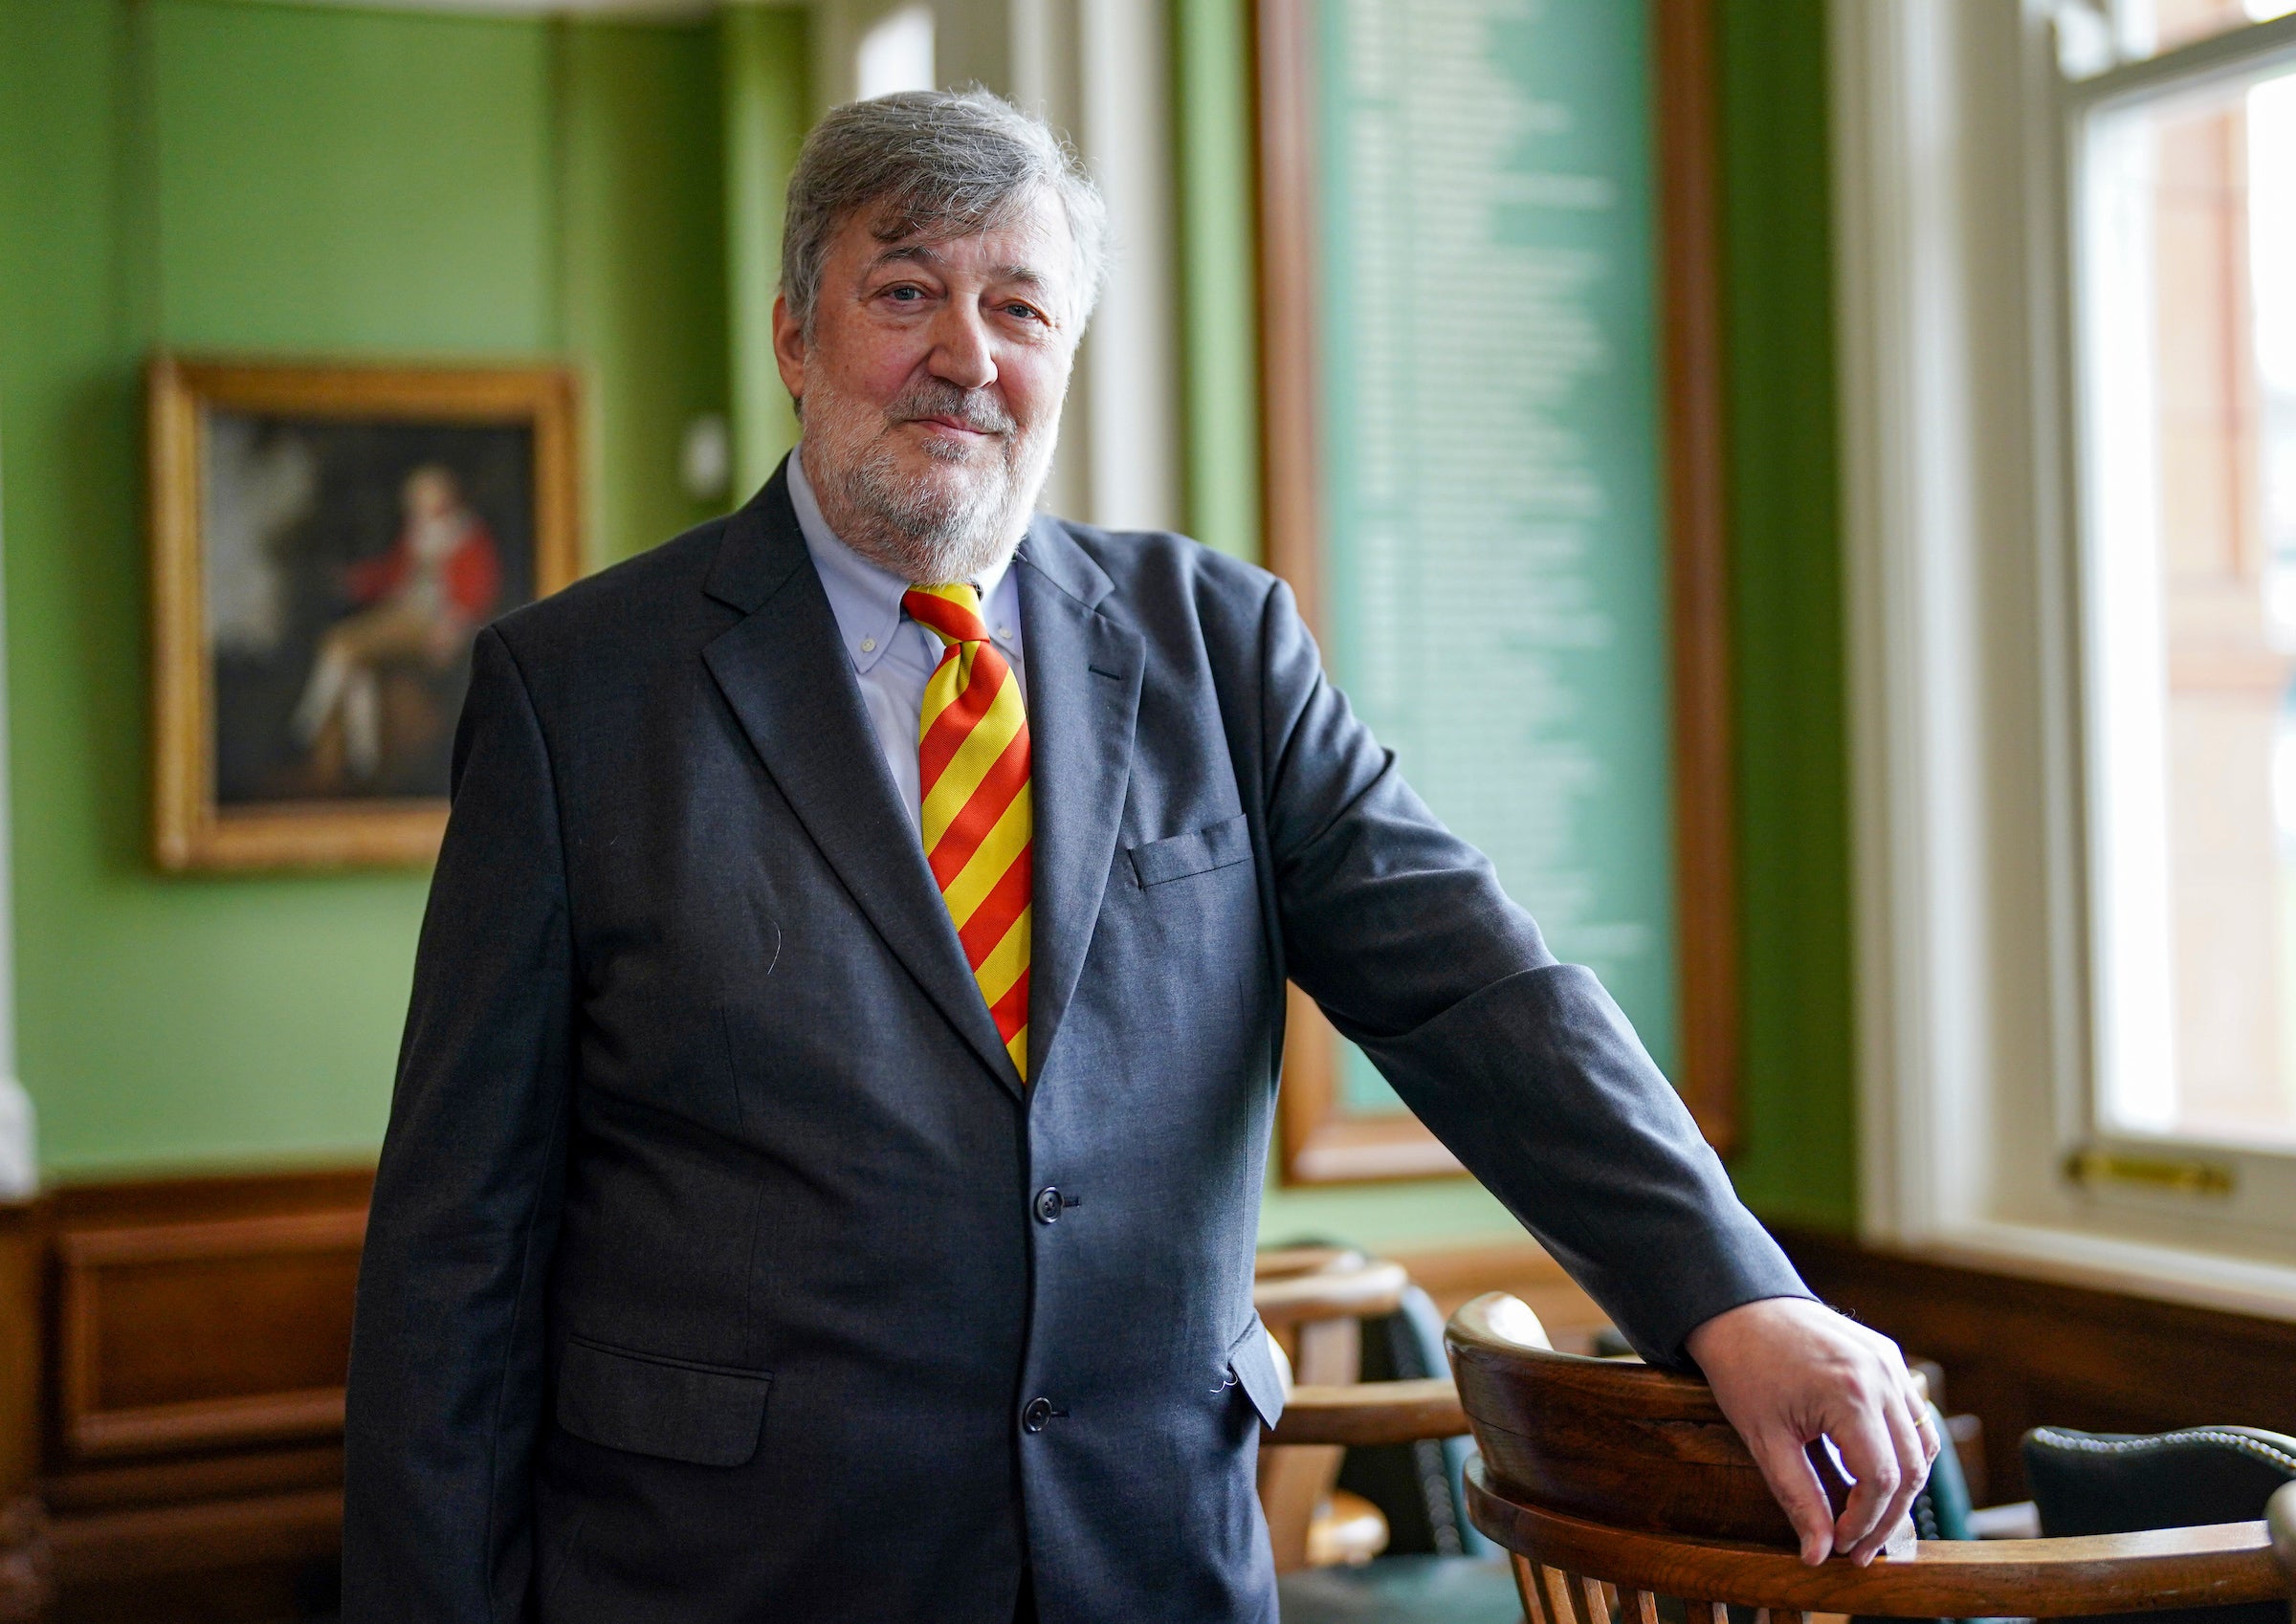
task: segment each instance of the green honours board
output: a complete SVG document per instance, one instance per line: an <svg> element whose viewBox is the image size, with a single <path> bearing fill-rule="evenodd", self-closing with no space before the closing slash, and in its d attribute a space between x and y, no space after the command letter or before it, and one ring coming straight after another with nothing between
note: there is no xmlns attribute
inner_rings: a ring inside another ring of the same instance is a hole
<svg viewBox="0 0 2296 1624"><path fill-rule="evenodd" d="M1676 602L1671 596L1662 201L1652 99L1661 32L1641 5L1601 0L1269 0L1261 21L1292 132L1262 132L1271 255L1289 228L1301 266L1269 278L1269 295L1308 307L1294 325L1307 350L1287 379L1280 333L1271 334L1270 415L1286 416L1285 384L1306 384L1292 442L1274 432L1270 490L1300 514L1270 513L1278 564L1305 587L1333 674L1436 813L1490 857L1508 892L1536 916L1557 956L1595 969L1670 1076L1680 1072L1685 1047L1677 832ZM1326 1124L1411 1129L1400 1101L1359 1051L1326 1036ZM1432 1147L1353 1175L1430 1172Z"/></svg>

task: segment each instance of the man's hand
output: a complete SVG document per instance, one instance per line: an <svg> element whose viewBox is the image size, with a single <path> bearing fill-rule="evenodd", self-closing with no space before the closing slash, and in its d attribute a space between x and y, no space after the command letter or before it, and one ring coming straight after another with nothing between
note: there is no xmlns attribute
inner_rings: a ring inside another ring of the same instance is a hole
<svg viewBox="0 0 2296 1624"><path fill-rule="evenodd" d="M1720 1406L1743 1438L1800 1539L1802 1561L1815 1567L1837 1549L1861 1566L1869 1563L1904 1517L1941 1444L1895 1343L1809 1300L1778 1297L1741 1305L1702 1323L1688 1337L1687 1350L1705 1374ZM1804 1449L1821 1437L1829 1438L1854 1488L1838 1521Z"/></svg>

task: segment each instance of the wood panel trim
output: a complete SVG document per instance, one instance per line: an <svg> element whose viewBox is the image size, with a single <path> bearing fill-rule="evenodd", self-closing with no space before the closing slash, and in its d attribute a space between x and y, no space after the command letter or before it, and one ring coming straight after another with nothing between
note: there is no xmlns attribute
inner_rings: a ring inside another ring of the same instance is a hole
<svg viewBox="0 0 2296 1624"><path fill-rule="evenodd" d="M343 1494L338 1488L246 1499L188 1503L99 1513L57 1522L52 1531L55 1577L61 1587L327 1555L340 1547Z"/></svg>
<svg viewBox="0 0 2296 1624"><path fill-rule="evenodd" d="M1709 1142L1726 1156L1737 1146L1741 1057L1738 902L1730 608L1718 97L1711 0L1649 0L1667 502L1672 792L1682 1094ZM1310 0L1256 0L1253 15L1264 535L1269 566L1291 584L1312 630L1328 625L1320 481L1314 92L1316 72ZM1289 998L1279 1115L1281 1177L1292 1185L1464 1175L1458 1160L1408 1111L1349 1114L1338 1088L1339 1038L1311 1000L1292 988Z"/></svg>
<svg viewBox="0 0 2296 1624"><path fill-rule="evenodd" d="M47 1507L37 1555L71 1616L142 1616L152 1601L186 1594L194 1574L243 1586L248 1574L273 1574L281 1596L298 1566L329 1558L341 1546L342 1388L289 1386L316 1373L306 1351L282 1358L276 1389L171 1403L142 1400L172 1396L169 1372L137 1353L132 1386L113 1390L139 1402L100 1405L101 1335L181 1337L181 1328L144 1309L201 1290L206 1264L219 1266L218 1290L259 1293L245 1300L258 1315L331 1321L326 1337L339 1338L351 1307L342 1286L363 1241L373 1168L337 1165L242 1173L79 1179L54 1187L39 1203L35 1279L45 1279L43 1416L33 1427L46 1447L38 1491ZM216 1349L234 1377L213 1380L195 1336L185 1348L185 1390L195 1394L262 1377L270 1365L245 1357L249 1345ZM158 1297L113 1301L108 1321L99 1313L101 1293L113 1284Z"/></svg>
<svg viewBox="0 0 2296 1624"><path fill-rule="evenodd" d="M55 1241L59 1279L55 1362L58 1404L57 1430L66 1455L86 1461L247 1444L340 1437L342 1428L344 1394L342 1385L154 1405L105 1407L100 1398L103 1356L100 1312L103 1272L109 1267L169 1262L225 1262L254 1257L359 1252L367 1219L364 1208L59 1232Z"/></svg>
<svg viewBox="0 0 2296 1624"><path fill-rule="evenodd" d="M57 1237L56 1251L68 1270L97 1268L109 1264L192 1259L221 1259L319 1251L357 1250L364 1244L366 1212L345 1210L63 1232Z"/></svg>
<svg viewBox="0 0 2296 1624"><path fill-rule="evenodd" d="M342 1386L235 1397L86 1412L71 1423L71 1444L76 1454L91 1459L210 1448L239 1443L299 1441L342 1437L344 1425L345 1391Z"/></svg>
<svg viewBox="0 0 2296 1624"><path fill-rule="evenodd" d="M45 1480L43 1487L50 1516L62 1519L106 1511L186 1502L233 1500L341 1486L344 1451L340 1440L227 1450L149 1459L94 1464Z"/></svg>
<svg viewBox="0 0 2296 1624"><path fill-rule="evenodd" d="M1667 500L1678 976L1681 1000L1682 1092L1699 1127L1717 1152L1728 1156L1738 1140L1740 1045L1734 756L1727 472L1726 346L1722 308L1720 130L1711 0L1650 0L1656 137Z"/></svg>
<svg viewBox="0 0 2296 1624"><path fill-rule="evenodd" d="M375 1173L372 1163L222 1172L180 1170L147 1175L112 1174L68 1178L51 1187L41 1199L48 1222L59 1233L145 1225L176 1226L239 1218L270 1218L308 1212L364 1211L370 1202Z"/></svg>

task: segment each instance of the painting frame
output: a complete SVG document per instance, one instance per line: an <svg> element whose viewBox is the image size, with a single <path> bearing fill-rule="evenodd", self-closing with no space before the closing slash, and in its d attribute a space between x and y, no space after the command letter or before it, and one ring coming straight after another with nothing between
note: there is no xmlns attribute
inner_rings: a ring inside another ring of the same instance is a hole
<svg viewBox="0 0 2296 1624"><path fill-rule="evenodd" d="M1677 984L1681 999L1681 1094L1709 1144L1727 1156L1739 1140L1742 1035L1727 461L1720 122L1713 0L1648 0L1662 445L1666 470L1665 513ZM1269 567L1289 582L1312 630L1327 630L1318 423L1320 409L1313 8L1324 0L1256 0L1253 10L1263 532ZM1351 1110L1340 1090L1341 1040L1312 1000L1293 985L1289 992L1279 1117L1279 1168L1284 1184L1311 1186L1466 1174L1454 1155L1411 1113Z"/></svg>
<svg viewBox="0 0 2296 1624"><path fill-rule="evenodd" d="M210 420L218 411L336 424L522 428L531 434L531 582L536 598L556 591L582 574L577 387L570 369L551 364L387 364L157 354L146 369L148 513L152 591L152 856L160 869L172 872L420 866L435 860L449 810L444 796L277 800L255 805L226 805L218 799L216 665L210 625L208 538L204 534Z"/></svg>

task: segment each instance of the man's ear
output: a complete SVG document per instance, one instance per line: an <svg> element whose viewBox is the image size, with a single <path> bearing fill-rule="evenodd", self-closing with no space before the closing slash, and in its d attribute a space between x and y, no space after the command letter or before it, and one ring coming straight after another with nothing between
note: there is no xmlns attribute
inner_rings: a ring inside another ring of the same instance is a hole
<svg viewBox="0 0 2296 1624"><path fill-rule="evenodd" d="M805 369L808 344L804 326L791 313L784 294L777 293L772 309L773 346L780 376L793 402L802 402L805 385Z"/></svg>

